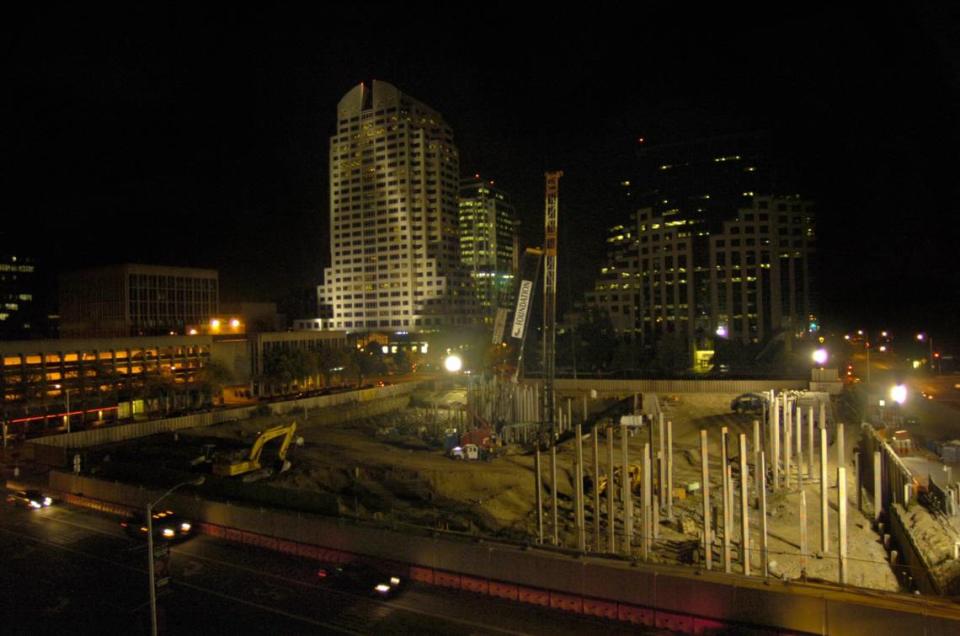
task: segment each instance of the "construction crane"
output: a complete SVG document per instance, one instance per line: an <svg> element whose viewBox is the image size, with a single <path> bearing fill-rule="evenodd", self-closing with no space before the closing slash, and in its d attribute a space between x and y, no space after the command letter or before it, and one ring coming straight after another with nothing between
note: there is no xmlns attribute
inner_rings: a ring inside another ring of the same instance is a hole
<svg viewBox="0 0 960 636"><path fill-rule="evenodd" d="M557 282L559 178L563 176L563 171L546 172L544 268L543 366L543 413L544 419L540 437L545 433L549 436L549 444L551 455L552 523L554 546L559 544L556 449L555 402L554 386L555 378L556 312Z"/></svg>
<svg viewBox="0 0 960 636"><path fill-rule="evenodd" d="M543 364L544 374L544 389L543 393L544 405L544 426L550 435L554 435L555 420L554 401L556 325L557 269L558 247L558 216L559 180L563 175L562 171L546 172L544 270Z"/></svg>
<svg viewBox="0 0 960 636"><path fill-rule="evenodd" d="M261 456L265 445L272 440L283 436L277 459L281 465L281 472L287 467L286 456L290 445L293 441L297 426L296 421L288 425L277 426L262 432L254 442L248 454L238 458L225 457L215 460L213 464L213 474L221 476L234 476L254 472L262 469Z"/></svg>

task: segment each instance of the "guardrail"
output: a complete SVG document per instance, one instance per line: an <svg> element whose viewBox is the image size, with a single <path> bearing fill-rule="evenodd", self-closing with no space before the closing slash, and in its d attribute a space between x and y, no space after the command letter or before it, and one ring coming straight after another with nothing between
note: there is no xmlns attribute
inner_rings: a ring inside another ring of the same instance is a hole
<svg viewBox="0 0 960 636"><path fill-rule="evenodd" d="M761 633L869 635L892 633L923 634L954 634L960 632L960 608L950 603L926 597L848 589L836 586L765 579L679 567L627 562L593 556L578 556L567 552L440 534L411 534L339 518L327 518L203 500L196 496L173 494L169 505L201 523L208 532L227 539L305 556L355 554L407 564L411 578L427 583L517 600L556 609L623 620L637 624L688 633L702 633L712 630L749 631L758 627ZM56 490L99 500L105 510L114 505L140 507L158 494L140 487L51 471L50 486Z"/></svg>

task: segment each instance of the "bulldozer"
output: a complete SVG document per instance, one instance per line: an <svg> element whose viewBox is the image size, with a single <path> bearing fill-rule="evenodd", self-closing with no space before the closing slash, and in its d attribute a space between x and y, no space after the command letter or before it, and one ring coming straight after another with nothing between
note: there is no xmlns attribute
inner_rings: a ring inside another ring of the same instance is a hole
<svg viewBox="0 0 960 636"><path fill-rule="evenodd" d="M290 465L286 458L290 445L293 441L297 426L296 421L286 425L276 426L260 433L248 452L244 453L240 456L224 456L215 458L212 468L213 474L221 476L236 476L263 470L261 459L264 447L269 442L279 437L283 438L278 454L279 472L285 471Z"/></svg>

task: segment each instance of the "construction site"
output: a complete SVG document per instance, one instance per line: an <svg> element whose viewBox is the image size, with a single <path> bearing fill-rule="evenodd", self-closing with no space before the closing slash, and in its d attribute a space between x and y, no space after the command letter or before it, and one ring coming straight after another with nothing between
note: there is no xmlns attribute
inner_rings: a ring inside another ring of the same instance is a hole
<svg viewBox="0 0 960 636"><path fill-rule="evenodd" d="M816 369L808 379L557 379L556 334L558 171L547 174L544 249L526 249L518 271L515 307L498 309L491 342L507 359L466 368L448 348L445 374L416 375L378 386L47 437L27 444L35 460L53 466L47 485L72 501L113 512L141 505L150 492L190 485L192 493L177 500L208 534L294 554L365 554L404 565L413 580L652 626L689 631L747 625L776 626L819 634L845 621L860 628L868 604L878 625L894 616L902 625L954 620L954 605L937 600L936 613L927 599L960 597L960 484L920 472L929 459L892 427L853 411L837 398L842 388L835 369ZM524 378L524 345L541 270L543 274L543 316L537 378Z"/></svg>
<svg viewBox="0 0 960 636"><path fill-rule="evenodd" d="M837 476L839 444L828 445L823 471L804 448L808 434L785 436L781 443L801 439L776 470L766 466L767 495L758 496L753 449L755 415L731 412L734 393L693 393L600 398L559 394L555 473L550 449L537 454L535 424L492 426L480 413L493 414L495 383L473 389L419 390L410 395L361 405L266 416L158 435L90 449L84 456L85 471L97 477L140 483L167 482L197 472L209 474L203 495L216 499L367 520L395 528L426 529L664 563L679 563L791 580L840 581L842 545ZM911 576L893 562L868 500L857 509L855 479L847 472L845 584L881 590L909 589ZM515 388L510 408L523 410L534 404L535 385ZM849 468L860 431L848 431L846 441ZM634 414L633 406L657 404L657 416ZM746 500L741 497L740 470L749 475ZM583 431L579 472L576 430ZM622 488L623 466L627 466L629 490ZM745 541L742 533L744 512L750 529ZM821 489L821 475L827 475L827 488ZM725 480L721 466L730 467Z"/></svg>

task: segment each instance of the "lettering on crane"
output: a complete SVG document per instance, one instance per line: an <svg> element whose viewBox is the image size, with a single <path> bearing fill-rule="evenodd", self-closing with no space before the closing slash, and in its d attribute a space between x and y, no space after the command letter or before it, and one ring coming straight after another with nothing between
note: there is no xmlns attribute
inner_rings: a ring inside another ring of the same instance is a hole
<svg viewBox="0 0 960 636"><path fill-rule="evenodd" d="M524 333L525 327L533 285L533 282L528 280L522 280L520 286L514 320L511 334L513 338L521 339Z"/></svg>

